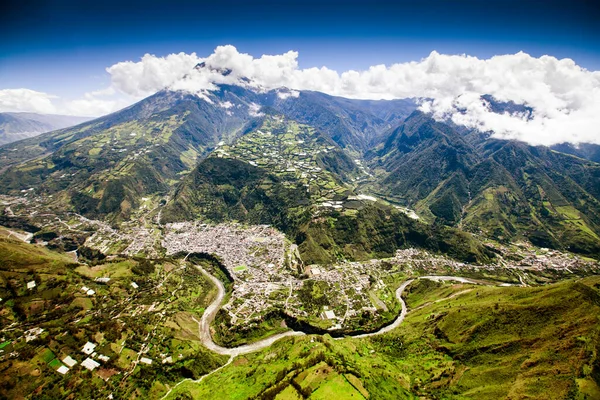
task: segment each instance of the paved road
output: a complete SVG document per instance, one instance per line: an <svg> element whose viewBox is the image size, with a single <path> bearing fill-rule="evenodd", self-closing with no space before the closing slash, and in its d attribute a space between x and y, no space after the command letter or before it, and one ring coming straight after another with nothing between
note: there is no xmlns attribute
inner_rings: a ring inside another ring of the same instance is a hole
<svg viewBox="0 0 600 400"><path fill-rule="evenodd" d="M233 357L240 355L258 351L270 346L276 341L285 337L294 336L304 336L304 332L289 331L271 336L256 342L249 344L231 348L227 348L220 346L213 341L210 329L210 327L225 297L225 287L221 281L209 273L199 265L194 266L217 287L217 296L205 311L200 321L194 319L198 324L200 338L203 344L209 349L219 354L232 356ZM392 324L386 326L375 332L353 336L351 337L361 338L379 335L386 333L400 326L407 314L407 308L402 295L407 286L414 282L413 278L402 283L395 294L401 305L401 313ZM479 284L481 283L467 278L448 276L423 276L416 279L427 279L437 281L457 281L463 283L468 283Z"/></svg>
<svg viewBox="0 0 600 400"><path fill-rule="evenodd" d="M351 337L360 338L369 337L383 334L391 331L400 326L407 314L407 308L402 296L404 291L415 279L409 279L411 280L406 281L400 285L395 294L402 307L400 314L393 323L380 329L377 331L371 333L356 335L350 335ZM416 279L425 279L436 281L457 281L463 283L481 284L480 283L467 278L448 276L421 276Z"/></svg>
<svg viewBox="0 0 600 400"><path fill-rule="evenodd" d="M245 354L257 351L270 346L279 339L291 336L301 336L305 335L303 332L289 331L274 335L251 344L231 348L227 348L220 346L213 341L210 330L210 326L214 319L225 297L225 289L222 282L198 265L195 265L197 269L208 278L211 280L218 290L216 298L213 301L206 309L200 321L198 321L200 338L203 344L209 349L219 354L233 356Z"/></svg>
<svg viewBox="0 0 600 400"><path fill-rule="evenodd" d="M194 266L217 287L217 296L205 311L200 321L193 319L198 323L199 333L202 343L209 349L219 354L231 356L227 363L200 378L193 382L200 382L206 377L220 370L230 364L236 356L261 350L272 345L276 341L284 337L293 336L301 336L306 335L302 332L290 331L275 335L251 344L231 348L227 348L217 345L213 340L210 331L210 326L214 319L225 297L225 289L223 283L198 265ZM401 313L393 323L373 333L364 334L353 336L359 338L379 335L388 332L398 327L403 321L407 313L407 308L402 295L407 286L411 284L415 279L411 279L402 283L396 291L396 296L402 307ZM427 279L437 281L457 281L463 283L483 284L467 278L448 276L423 276L416 279ZM185 379L177 384L166 393L161 400L166 399L178 385L191 379Z"/></svg>

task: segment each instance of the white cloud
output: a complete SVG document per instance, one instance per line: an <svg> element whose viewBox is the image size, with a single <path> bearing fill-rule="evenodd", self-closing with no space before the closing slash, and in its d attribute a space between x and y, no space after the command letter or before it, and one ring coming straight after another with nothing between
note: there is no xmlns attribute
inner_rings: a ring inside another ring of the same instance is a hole
<svg viewBox="0 0 600 400"><path fill-rule="evenodd" d="M25 89L4 89L0 91L0 112L26 112L49 113L54 113L57 112L52 100L57 98L46 93Z"/></svg>
<svg viewBox="0 0 600 400"><path fill-rule="evenodd" d="M600 143L600 73L583 69L569 59L560 60L550 56L532 57L524 53L497 56L487 59L463 55L444 55L433 52L423 60L389 65L375 65L364 71L348 71L339 73L326 67L298 69L298 53L293 51L278 55L264 55L258 58L238 52L234 46L219 46L207 59L181 53L160 58L146 54L139 62L118 63L107 69L112 76L113 85L122 92L135 96L149 94L166 87L200 93L215 89L214 84L223 83L248 85L263 90L284 87L299 90L314 90L350 98L383 99L415 97L433 99L422 104L422 110L432 112L437 119L445 118L483 130L493 130L496 137L522 140L535 144L551 144L564 141ZM511 101L534 108L531 118L523 115L495 114L479 96L488 94L500 101ZM207 68L193 71L193 65L205 61ZM226 77L220 73L225 70L232 71ZM280 92L280 97L286 97L286 92Z"/></svg>
<svg viewBox="0 0 600 400"><path fill-rule="evenodd" d="M71 100L62 98L45 93L26 89L8 89L0 90L0 112L31 112L43 114L58 114L95 117L108 114L123 108L131 104L135 99L131 97L125 97L116 93L112 86L107 88L87 93L80 98Z"/></svg>
<svg viewBox="0 0 600 400"><path fill-rule="evenodd" d="M434 51L423 60L389 65L375 65L364 71L348 71L339 73L326 67L301 69L298 65L298 52L292 51L278 55L264 55L256 57L238 52L234 46L218 46L206 59L193 54L179 53L161 57L146 54L137 62L127 61L114 64L106 69L112 81L108 88L86 94L75 100L59 99L48 94L24 89L0 89L0 110L30 111L95 116L112 112L165 88L189 91L209 101L208 92L221 83L245 85L260 91L285 87L289 90L278 90L278 96L282 99L298 96L297 90L314 90L345 97L371 99L422 98L421 110L432 113L436 119L446 119L475 128L494 131L496 137L522 140L534 144L552 144L566 141L574 143L587 142L600 143L600 72L583 69L569 59L560 60L550 56L536 58L524 53L497 56L486 59L463 55L443 55ZM493 113L488 103L480 98L485 94L489 94L499 101L522 104L534 109L531 115ZM193 68L203 62L205 67Z"/></svg>
<svg viewBox="0 0 600 400"><path fill-rule="evenodd" d="M264 114L260 112L261 106L258 104L254 103L250 103L250 104L248 107L248 114L253 117L260 117L264 116Z"/></svg>
<svg viewBox="0 0 600 400"><path fill-rule="evenodd" d="M200 60L195 53L189 54L180 53L176 54L171 54L166 57L157 57L149 54L145 54L139 62L126 61L115 64L105 70L110 74L113 86L122 92L135 97L146 97L168 86L181 82L183 77L191 72L193 68Z"/></svg>
<svg viewBox="0 0 600 400"><path fill-rule="evenodd" d="M284 100L291 97L294 98L298 98L300 94L301 93L295 90L278 90L277 93L277 95L279 98Z"/></svg>
<svg viewBox="0 0 600 400"><path fill-rule="evenodd" d="M111 99L107 100L101 99L84 97L84 98L65 102L61 108L61 113L69 115L92 116L99 116L106 115L123 108L131 104L131 101L123 99Z"/></svg>

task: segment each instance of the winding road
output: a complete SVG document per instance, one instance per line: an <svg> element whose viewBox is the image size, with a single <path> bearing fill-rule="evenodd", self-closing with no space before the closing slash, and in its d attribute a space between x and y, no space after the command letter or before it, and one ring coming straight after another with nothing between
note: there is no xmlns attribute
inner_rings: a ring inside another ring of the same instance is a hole
<svg viewBox="0 0 600 400"><path fill-rule="evenodd" d="M194 266L216 286L218 291L216 297L213 301L206 309L200 321L194 319L198 324L200 338L205 347L219 354L233 356L251 353L262 349L268 347L281 338L292 336L301 336L305 335L303 332L289 331L277 334L253 343L232 348L227 348L220 346L214 342L210 331L210 327L225 297L225 288L222 282L198 265Z"/></svg>
<svg viewBox="0 0 600 400"><path fill-rule="evenodd" d="M200 339L204 346L213 351L219 354L229 356L227 363L194 381L188 378L181 381L167 391L161 400L166 399L173 391L177 387L187 381L200 382L205 378L219 371L231 363L236 356L250 353L258 351L270 346L275 342L285 337L294 336L304 336L304 332L292 331L288 331L283 333L277 334L253 343L232 348L227 348L220 346L214 342L210 331L210 327L225 297L225 287L221 281L209 273L199 265L193 265L217 287L217 296L207 308L199 322L196 318L193 318L198 325ZM417 279L427 279L435 281L457 281L462 283L481 284L483 283L463 277L445 276L422 276L417 278L408 280L402 283L395 292L397 298L401 305L401 313L391 324L371 333L356 335L349 335L350 337L361 338L379 335L386 333L400 326L406 316L408 311L402 295L407 286L408 286ZM464 293L464 291L456 294L457 295Z"/></svg>
<svg viewBox="0 0 600 400"><path fill-rule="evenodd" d="M250 344L229 348L223 347L215 343L212 338L210 327L225 297L225 287L221 281L209 273L199 265L194 266L215 285L217 289L217 296L206 309L200 321L194 318L198 325L200 339L204 346L213 351L219 354L233 357L258 351L270 346L275 342L285 337L296 336L304 336L305 333L297 331L289 331L277 334ZM395 292L397 298L401 305L401 313L392 323L374 332L370 333L355 335L348 335L349 337L360 338L369 337L383 334L391 331L401 325L408 312L406 305L402 297L404 290L416 279L427 279L435 281L457 281L462 283L481 284L481 282L462 277L446 276L422 276L417 278L408 280L402 283Z"/></svg>

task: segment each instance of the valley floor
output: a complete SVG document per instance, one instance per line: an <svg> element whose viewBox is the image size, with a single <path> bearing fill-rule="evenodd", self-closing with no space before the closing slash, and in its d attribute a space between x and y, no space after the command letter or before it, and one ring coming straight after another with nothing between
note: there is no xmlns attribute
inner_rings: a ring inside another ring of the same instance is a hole
<svg viewBox="0 0 600 400"><path fill-rule="evenodd" d="M359 262L342 261L328 265L304 265L295 246L273 227L230 223L214 225L195 223L161 224L159 198L148 198L133 220L117 227L58 209L33 199L3 197L6 228L0 228L1 315L0 366L3 375L0 395L10 397L29 392L40 398L82 397L145 398L317 399L326 398L469 398L597 398L599 393L600 305L599 263L562 252L536 248L525 243L506 246L489 242L499 256L494 265L474 265L414 248L398 250L393 257ZM45 228L27 235L28 220Z"/></svg>

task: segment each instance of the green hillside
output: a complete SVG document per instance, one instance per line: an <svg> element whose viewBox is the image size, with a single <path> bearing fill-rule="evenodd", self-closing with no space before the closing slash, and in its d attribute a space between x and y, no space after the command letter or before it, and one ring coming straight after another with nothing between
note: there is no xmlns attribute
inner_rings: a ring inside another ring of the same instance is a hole
<svg viewBox="0 0 600 400"><path fill-rule="evenodd" d="M316 132L313 128L274 116L268 116L259 128L247 134L232 144L219 146L207 159L201 162L176 190L172 201L164 211L165 221L192 219L202 217L214 222L226 220L237 220L252 223L266 223L273 224L285 230L292 225L287 220L311 207L348 196L352 190L342 182L349 181L360 174L357 166L335 143Z"/></svg>
<svg viewBox="0 0 600 400"><path fill-rule="evenodd" d="M184 382L167 398L209 398L316 399L328 398L345 399L431 398L464 399L530 398L543 399L594 399L600 394L600 361L597 354L600 344L598 313L600 309L600 279L595 276L581 280L534 288L505 288L418 281L411 286L406 298L410 310L402 326L391 333L370 338L334 340L326 336L285 339L258 353L244 356L198 383Z"/></svg>
<svg viewBox="0 0 600 400"><path fill-rule="evenodd" d="M333 142L310 127L276 115L267 117L260 127L229 145L220 146L178 185L172 200L163 211L163 222L199 219L209 222L238 221L253 224L271 224L284 232L298 244L303 260L307 263L330 263L342 258L356 260L392 256L397 248L416 246L449 253L456 258L469 261L488 262L494 256L472 237L444 227L433 228L413 220L386 204L362 199L354 194L355 181L366 173Z"/></svg>
<svg viewBox="0 0 600 400"><path fill-rule="evenodd" d="M0 324L3 328L0 344L0 398L42 398L47 399L70 398L106 398L111 394L116 398L156 398L166 385L172 385L187 377L198 377L221 365L225 360L203 348L198 342L197 327L191 317L202 313L214 294L212 287L195 268L182 269L181 261L174 259L152 260L117 257L90 264L76 263L72 257L7 237L5 230L0 230ZM88 356L82 350L87 341L95 344L95 359L99 364L92 373L81 364ZM63 376L57 369L67 366L64 360L67 356L76 361ZM151 365L138 362L142 356L154 361ZM32 288L26 285L35 282Z"/></svg>
<svg viewBox="0 0 600 400"><path fill-rule="evenodd" d="M600 255L600 164L557 152L544 147L533 147L523 143L491 139L481 134L465 134L448 125L436 122L426 115L414 113L368 156L372 167L379 171L379 180L372 184L373 189L400 204L415 208L417 212L430 221L482 233L496 240L508 242L517 239L524 238L539 246L563 249L596 257Z"/></svg>

